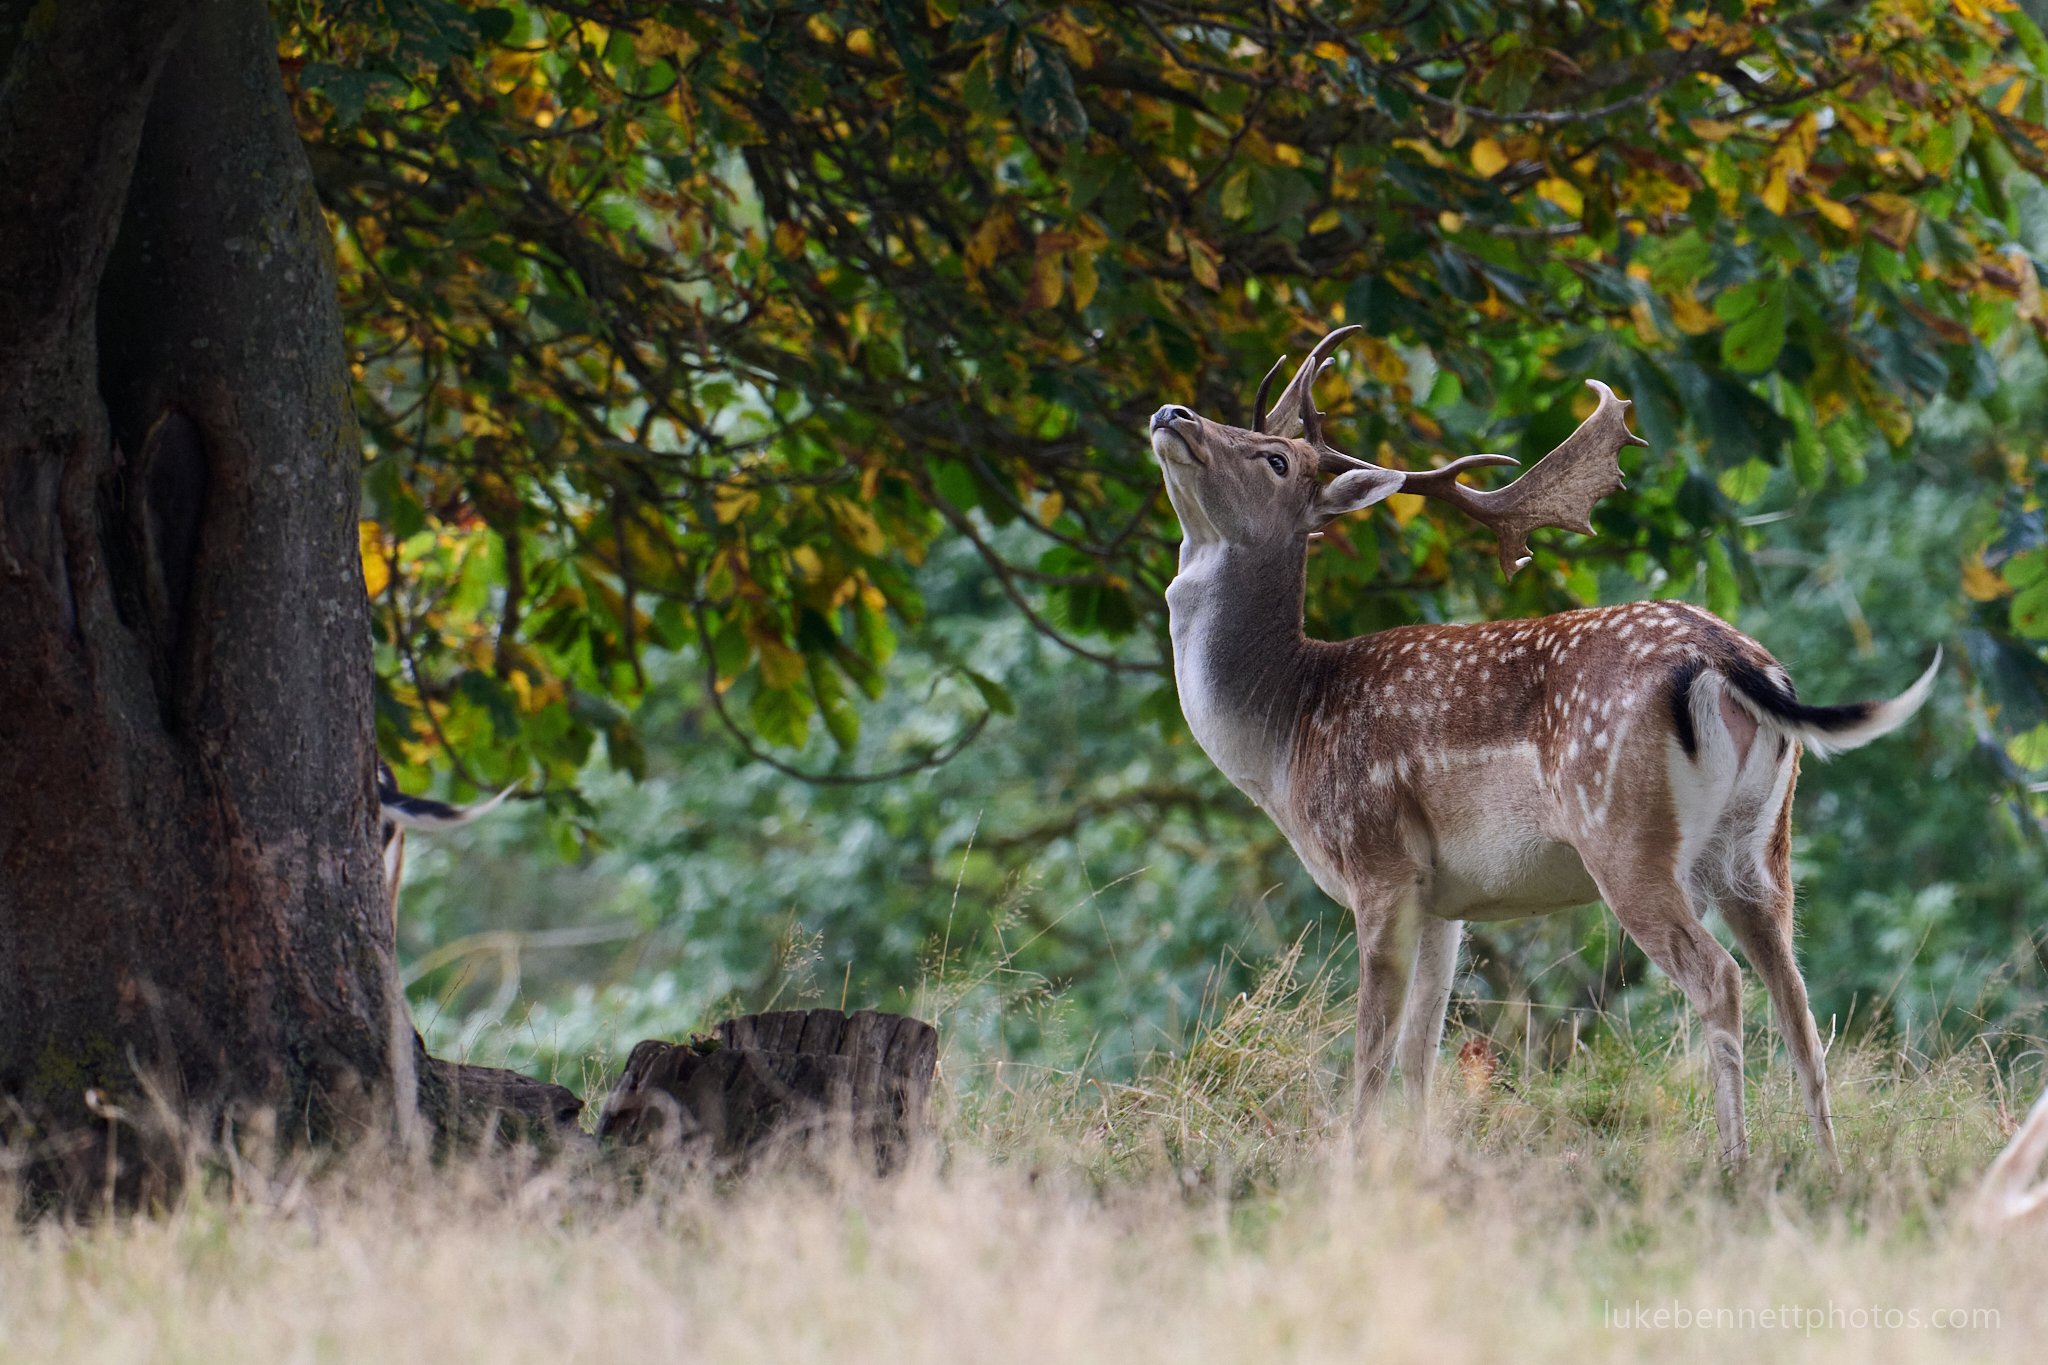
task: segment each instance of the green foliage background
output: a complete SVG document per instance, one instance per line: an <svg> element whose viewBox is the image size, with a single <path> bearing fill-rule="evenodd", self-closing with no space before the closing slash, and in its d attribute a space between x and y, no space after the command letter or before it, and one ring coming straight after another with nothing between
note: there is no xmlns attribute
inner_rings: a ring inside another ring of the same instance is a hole
<svg viewBox="0 0 2048 1365"><path fill-rule="evenodd" d="M2039 1029L2048 718L2048 538L2042 527L2041 261L2048 260L2048 43L2030 12L2005 3L1176 4L458 4L443 0L278 0L283 57L336 236L369 457L363 550L378 626L381 743L408 782L458 796L519 779L540 799L417 858L402 925L420 1007L444 1047L559 1060L774 999L907 1003L1017 1055L1109 1065L1179 1039L1191 1017L1300 934L1341 956L1343 922L1186 738L1163 667L1163 593L1176 538L1139 425L1161 400L1240 417L1257 374L1339 320L1365 326L1325 404L1353 451L1401 465L1487 448L1539 455L1575 423L1583 376L1615 382L1650 440L1586 541L1553 536L1510 587L1477 529L1399 500L1349 524L1311 561L1310 628L1321 635L1660 595L1689 595L1758 634L1817 698L1889 693L1940 643L1953 662L1927 720L1882 747L1806 772L1800 821L1809 961L1820 1015L1928 1045ZM1477 935L1462 996L1476 1024L1552 1049L1603 1010L1662 1008L1666 997L1599 911Z"/></svg>

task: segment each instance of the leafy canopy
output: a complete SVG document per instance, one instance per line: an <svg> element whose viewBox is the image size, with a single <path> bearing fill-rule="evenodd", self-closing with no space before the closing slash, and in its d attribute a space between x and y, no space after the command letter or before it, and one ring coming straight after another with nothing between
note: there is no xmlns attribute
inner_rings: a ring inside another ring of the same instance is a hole
<svg viewBox="0 0 2048 1365"><path fill-rule="evenodd" d="M1996 347L2043 332L2047 41L2003 0L1836 3L1184 3L456 4L443 0L278 0L283 54L337 239L369 462L363 559L377 610L386 751L419 765L442 749L479 780L572 775L599 734L617 762L638 763L631 711L649 649L699 660L725 723L752 749L834 775L920 763L951 750L1008 696L962 657L928 724L861 739L862 696L880 695L898 635L923 619L912 570L942 535L972 544L1015 613L1109 669L1156 670L1174 533L1140 425L1166 399L1240 421L1265 367L1339 321L1368 329L1322 395L1340 442L1396 465L1488 448L1535 457L1571 428L1589 374L1620 388L1653 446L1624 460L1632 489L1600 509L1595 539L1551 538L1512 589L1500 583L1479 532L1404 498L1345 527L1313 561L1315 628L1335 633L1458 611L1529 612L1597 599L1599 566L1731 611L1750 573L1736 516L1782 465L1807 489L1858 478L1873 436L1902 449L1930 398L1991 393ZM2048 562L2024 451L1995 471L2035 530L1992 546L1978 588L2011 617L1999 639L2048 638Z"/></svg>

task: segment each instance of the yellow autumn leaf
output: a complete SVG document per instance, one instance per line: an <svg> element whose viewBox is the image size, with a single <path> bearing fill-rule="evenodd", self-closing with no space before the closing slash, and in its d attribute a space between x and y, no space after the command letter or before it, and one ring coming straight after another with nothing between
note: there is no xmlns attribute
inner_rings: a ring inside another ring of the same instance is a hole
<svg viewBox="0 0 2048 1365"><path fill-rule="evenodd" d="M1760 199L1774 214L1785 215L1790 201L1790 180L1805 173L1818 141L1818 122L1811 111L1799 115L1779 138L1769 157L1770 172Z"/></svg>
<svg viewBox="0 0 2048 1365"><path fill-rule="evenodd" d="M1853 211L1845 204L1815 191L1808 194L1808 199L1817 212L1831 224L1844 231L1855 231L1856 221Z"/></svg>
<svg viewBox="0 0 2048 1365"><path fill-rule="evenodd" d="M1086 308L1096 294L1099 282L1095 264L1095 250L1090 247L1076 247L1069 255L1070 276L1069 291L1074 307L1078 310Z"/></svg>
<svg viewBox="0 0 2048 1365"><path fill-rule="evenodd" d="M1220 290L1220 276L1217 269L1215 252L1205 244L1192 239L1186 239L1188 266L1196 280L1211 291Z"/></svg>
<svg viewBox="0 0 2048 1365"><path fill-rule="evenodd" d="M1718 142L1725 140L1741 131L1740 125L1725 121L1700 118L1688 120L1688 126L1694 135L1705 141Z"/></svg>
<svg viewBox="0 0 2048 1365"><path fill-rule="evenodd" d="M1446 233L1456 233L1463 230L1466 221L1462 215L1450 210L1439 211L1438 222L1440 229Z"/></svg>
<svg viewBox="0 0 2048 1365"><path fill-rule="evenodd" d="M1422 513L1426 499L1420 494L1395 493L1389 496L1385 503L1399 526L1405 527Z"/></svg>
<svg viewBox="0 0 2048 1365"><path fill-rule="evenodd" d="M1014 229L1014 221L1008 208L999 207L991 212L977 228L968 241L965 253L968 264L975 269L984 269L993 263L1004 247L1011 239Z"/></svg>
<svg viewBox="0 0 2048 1365"><path fill-rule="evenodd" d="M713 497L714 516L720 525L729 525L753 510L759 504L760 496L757 490L727 483L716 490Z"/></svg>
<svg viewBox="0 0 2048 1365"><path fill-rule="evenodd" d="M1695 336L1714 330L1719 324L1716 316L1699 301L1691 289L1666 295L1665 300L1673 323L1685 334Z"/></svg>
<svg viewBox="0 0 2048 1365"><path fill-rule="evenodd" d="M1050 26L1053 35L1063 46L1078 68L1087 69L1095 66L1096 52L1094 43L1088 32L1066 15L1060 15L1055 18Z"/></svg>
<svg viewBox="0 0 2048 1365"><path fill-rule="evenodd" d="M1403 382L1408 378L1408 364L1394 347L1380 337L1366 336L1358 339L1358 348L1375 379L1390 387Z"/></svg>
<svg viewBox="0 0 2048 1365"><path fill-rule="evenodd" d="M2009 12L2016 7L2011 0L1956 0L1956 10L1966 18L1977 23L1989 23L1994 13Z"/></svg>
<svg viewBox="0 0 2048 1365"><path fill-rule="evenodd" d="M1510 159L1498 141L1489 137L1482 137L1475 142L1470 153L1471 166L1479 175L1490 178L1497 174L1509 164Z"/></svg>
<svg viewBox="0 0 2048 1365"><path fill-rule="evenodd" d="M1034 259L1031 283L1025 301L1027 307L1036 310L1050 309L1058 304L1064 288L1063 253L1056 249L1049 249L1042 240Z"/></svg>
<svg viewBox="0 0 2048 1365"><path fill-rule="evenodd" d="M1783 216L1789 204L1789 186L1786 171L1781 167L1774 167L1760 196L1761 202L1775 214Z"/></svg>
<svg viewBox="0 0 2048 1365"><path fill-rule="evenodd" d="M1966 596L1975 601L1982 602L1992 601L2008 594L2012 589L1999 574L1988 567L1980 551L1965 558L1962 569L1962 587Z"/></svg>
<svg viewBox="0 0 2048 1365"><path fill-rule="evenodd" d="M833 498L830 502L831 512L842 534L861 553L872 556L880 555L886 547L886 537L873 516L865 509L845 499Z"/></svg>
<svg viewBox="0 0 2048 1365"><path fill-rule="evenodd" d="M1324 211L1311 220L1307 230L1312 234L1320 234L1337 228L1342 223L1342 215L1339 210L1332 208Z"/></svg>
<svg viewBox="0 0 2048 1365"><path fill-rule="evenodd" d="M777 224L773 231L773 240L776 250L786 258L793 258L800 254L806 241L806 234L803 228L794 222L785 221Z"/></svg>
<svg viewBox="0 0 2048 1365"><path fill-rule="evenodd" d="M384 550L380 528L373 520L360 520L359 525L359 542L366 592L372 599L383 593L391 578L391 563Z"/></svg>
<svg viewBox="0 0 2048 1365"><path fill-rule="evenodd" d="M1913 418L1903 405L1895 400L1891 402L1868 404L1870 415L1889 444L1896 448L1903 447L1911 438L1914 426Z"/></svg>
<svg viewBox="0 0 2048 1365"><path fill-rule="evenodd" d="M1063 496L1059 491L1054 490L1047 493L1041 501L1038 510L1038 516L1042 525L1050 527L1058 519L1064 508Z"/></svg>
<svg viewBox="0 0 2048 1365"><path fill-rule="evenodd" d="M1583 212L1583 197L1578 188L1569 181L1552 175L1539 182L1535 188L1538 195L1575 218Z"/></svg>
<svg viewBox="0 0 2048 1365"><path fill-rule="evenodd" d="M848 33L845 42L846 49L853 54L870 59L875 53L875 43L871 31L865 28L857 28Z"/></svg>
<svg viewBox="0 0 2048 1365"><path fill-rule="evenodd" d="M2025 77L2015 77L1997 103L1996 108L1999 114L2009 117L2016 111L2028 88L2028 83Z"/></svg>
<svg viewBox="0 0 2048 1365"><path fill-rule="evenodd" d="M1631 319L1637 337L1647 347L1654 347L1662 339L1649 299L1638 296L1631 304Z"/></svg>
<svg viewBox="0 0 2048 1365"><path fill-rule="evenodd" d="M1340 44L1333 41L1325 40L1315 44L1312 50L1315 56L1326 60L1337 61L1345 60L1348 54L1345 48Z"/></svg>

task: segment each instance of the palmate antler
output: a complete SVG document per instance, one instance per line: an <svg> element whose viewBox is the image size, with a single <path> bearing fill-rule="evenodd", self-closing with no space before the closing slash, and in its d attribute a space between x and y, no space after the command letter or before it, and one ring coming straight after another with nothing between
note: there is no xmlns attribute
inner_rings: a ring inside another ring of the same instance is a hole
<svg viewBox="0 0 2048 1365"><path fill-rule="evenodd" d="M1513 458L1495 454L1470 455L1433 470L1405 474L1402 491L1450 503L1496 533L1501 566L1508 577L1530 562L1527 538L1536 527L1549 526L1590 535L1590 511L1600 499L1624 485L1616 456L1624 445L1648 445L1627 429L1628 400L1619 399L1604 382L1588 379L1598 398L1595 410L1569 437L1513 482L1497 490L1474 489L1456 482L1460 475L1475 468L1518 464ZM1327 357L1336 344L1361 328L1349 325L1329 333L1317 345L1270 410L1300 423L1305 438L1319 448L1321 470L1332 475L1352 469L1379 468L1330 447L1323 439L1321 419L1311 395L1314 381L1330 363ZM1264 403L1266 390L1281 367L1278 363L1261 383L1254 411L1253 431L1262 431L1269 412Z"/></svg>

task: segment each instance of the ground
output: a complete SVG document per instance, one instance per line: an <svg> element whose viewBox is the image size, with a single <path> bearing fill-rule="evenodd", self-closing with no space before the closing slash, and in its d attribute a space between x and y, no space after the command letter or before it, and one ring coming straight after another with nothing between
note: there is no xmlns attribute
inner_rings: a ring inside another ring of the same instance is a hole
<svg viewBox="0 0 2048 1365"><path fill-rule="evenodd" d="M1763 1031L1751 1033L1752 1163L1732 1176L1718 1172L1699 1069L1682 1038L1608 1027L1548 1071L1454 1035L1428 1138L1398 1124L1360 1150L1340 1117L1342 1006L1325 982L1276 980L1221 1010L1195 1044L1124 1086L957 1055L947 1058L937 1144L897 1178L785 1173L737 1181L687 1175L637 1186L604 1167L503 1158L426 1166L360 1156L332 1169L257 1170L211 1155L212 1189L157 1217L73 1224L0 1222L0 1361L738 1360L800 1362L1425 1360L1456 1361L1728 1358L2033 1361L2048 1333L2048 1229L1987 1236L1968 1220L1969 1193L2025 1101L1984 1050L1935 1060L1867 1044L1835 1048L1844 1173L1833 1178L1814 1160L1788 1070Z"/></svg>

